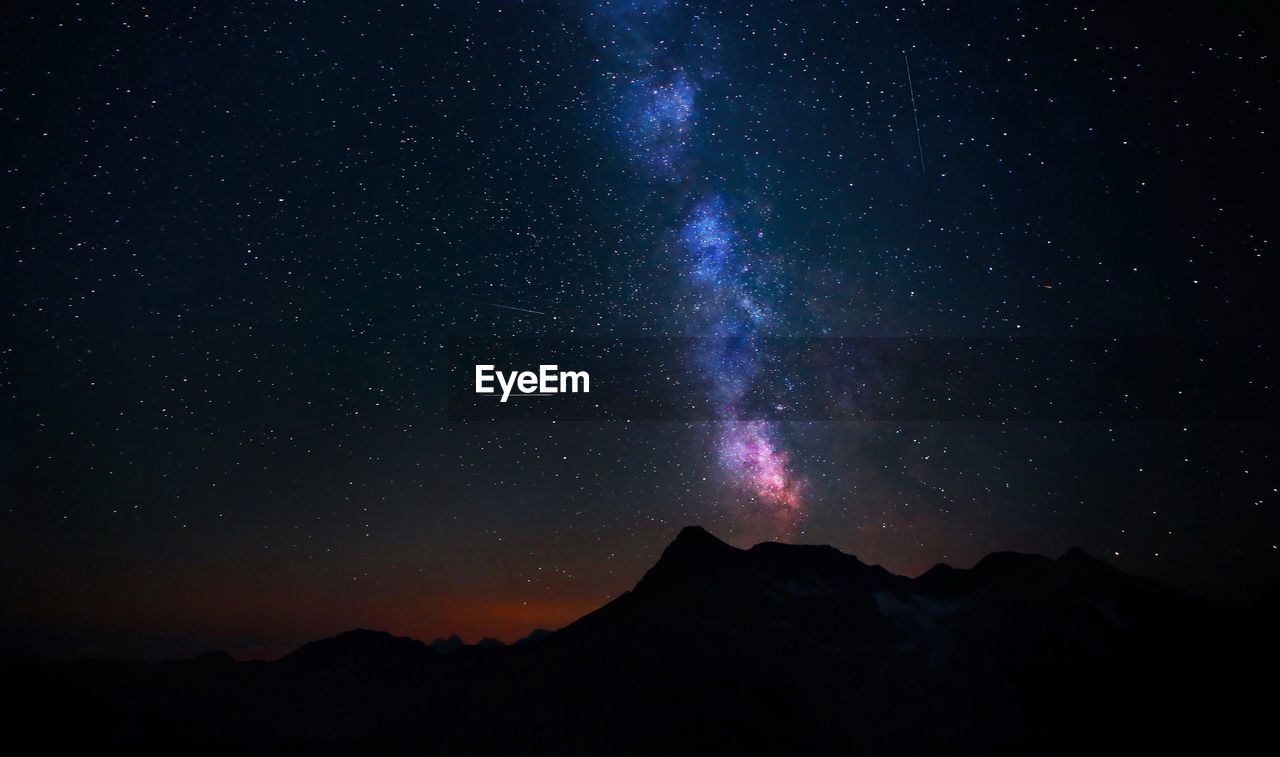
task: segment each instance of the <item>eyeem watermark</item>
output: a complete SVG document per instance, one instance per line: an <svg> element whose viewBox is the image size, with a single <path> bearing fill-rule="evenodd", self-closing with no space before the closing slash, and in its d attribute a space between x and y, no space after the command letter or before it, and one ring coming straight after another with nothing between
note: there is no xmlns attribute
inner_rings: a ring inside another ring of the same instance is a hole
<svg viewBox="0 0 1280 757"><path fill-rule="evenodd" d="M1007 338L953 337L730 337L454 337L448 338L448 418L460 421L637 421L958 422L1143 422L1280 423L1280 342L1251 337L1199 339L1154 337ZM722 370L759 357L780 370ZM525 396L544 396L544 401L506 401Z"/></svg>
<svg viewBox="0 0 1280 757"><path fill-rule="evenodd" d="M495 395L501 390L500 402L506 403L514 390L518 396L548 396L561 393L590 393L590 377L587 371L560 371L558 365L540 365L538 371L497 371L494 365L477 365L475 367L475 393Z"/></svg>

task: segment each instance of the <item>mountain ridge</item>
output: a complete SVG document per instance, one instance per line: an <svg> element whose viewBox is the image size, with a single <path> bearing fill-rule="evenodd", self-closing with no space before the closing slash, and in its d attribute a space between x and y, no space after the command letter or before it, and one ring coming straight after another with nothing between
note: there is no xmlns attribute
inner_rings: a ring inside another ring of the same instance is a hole
<svg viewBox="0 0 1280 757"><path fill-rule="evenodd" d="M885 581L887 587L918 589L920 595L932 598L952 590L948 582L960 583L966 591L975 589L979 575L985 580L1023 570L1044 570L1054 563L1072 564L1157 585L1172 593L1181 591L1151 579L1128 575L1075 545L1055 559L1036 554L1006 550L989 553L969 568L959 568L940 562L915 578L891 572L879 565L865 563L855 555L826 544L793 544L775 541L760 542L746 548L735 547L699 525L690 525L682 528L632 590L623 593L618 599L629 596L642 587L653 589L655 570L660 578L671 572L679 571L674 580L689 578L683 572L723 568L718 560L740 560L757 569L780 562L803 560L802 567L837 567L860 571ZM463 648L491 649L543 640L556 632L538 628L509 645L488 637L469 645L456 634L429 642L364 628L355 628L329 637L308 642L278 659L296 661L315 654L347 656L359 653L381 656L404 654L448 654ZM211 650L189 659L226 655L223 650ZM588 617L612 603L607 603L582 617Z"/></svg>
<svg viewBox="0 0 1280 757"><path fill-rule="evenodd" d="M360 628L306 644L277 661L250 663L215 654L176 664L86 664L28 681L56 711L84 720L96 743L143 753L184 747L248 753L448 753L667 754L836 752L882 754L970 754L1078 752L1103 741L1116 748L1221 748L1224 722L1241 734L1264 720L1263 703L1245 696L1238 680L1249 671L1276 671L1269 618L1208 602L1122 571L1075 548L1056 558L1008 552L992 553L967 570L939 564L916 578L900 576L828 546L766 542L741 550L696 527L682 529L632 589L555 632L536 633L513 645L461 645L456 637L431 643ZM1119 717L1130 737L1117 741L1111 730Z"/></svg>

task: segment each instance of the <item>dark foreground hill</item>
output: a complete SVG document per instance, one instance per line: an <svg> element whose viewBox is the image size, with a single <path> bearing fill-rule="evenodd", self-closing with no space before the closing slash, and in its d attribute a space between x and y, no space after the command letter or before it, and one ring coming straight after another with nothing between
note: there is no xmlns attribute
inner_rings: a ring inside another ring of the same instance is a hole
<svg viewBox="0 0 1280 757"><path fill-rule="evenodd" d="M31 731L44 744L74 743L108 751L330 754L934 754L1155 753L1164 749L1232 752L1257 734L1273 712L1276 667L1269 622L1259 614L1191 598L1161 584L1127 575L1075 549L1057 559L1013 553L991 554L969 571L940 566L915 579L898 576L827 547L767 543L739 551L699 528L685 528L632 591L554 634L504 648L464 647L446 654L414 640L362 629L312 643L275 662L237 662L222 653L163 664L85 662L57 671L16 671L7 677L22 699L22 721L9 732Z"/></svg>

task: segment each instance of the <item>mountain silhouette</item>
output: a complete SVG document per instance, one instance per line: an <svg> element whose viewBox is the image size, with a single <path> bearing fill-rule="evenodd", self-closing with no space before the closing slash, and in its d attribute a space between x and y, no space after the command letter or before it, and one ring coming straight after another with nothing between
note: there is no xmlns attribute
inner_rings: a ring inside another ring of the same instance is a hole
<svg viewBox="0 0 1280 757"><path fill-rule="evenodd" d="M68 668L24 671L17 681L42 697L30 724L44 714L57 714L54 741L142 752L179 751L416 754L808 754L905 754L1150 753L1163 749L1225 751L1249 743L1270 716L1269 698L1254 695L1249 680L1268 681L1276 670L1272 615L1199 599L1153 581L1126 574L1076 548L1056 559L1012 552L993 553L966 570L938 564L917 579L899 576L830 547L766 543L738 550L696 526L683 529L633 589L559 631L535 633L517 643L464 645L456 637L431 644L362 628L307 644L276 662L241 663L218 653L172 664L83 662Z"/></svg>
<svg viewBox="0 0 1280 757"><path fill-rule="evenodd" d="M453 634L446 639L438 639L430 643L431 648L439 653L445 654L453 652L465 646L464 642L457 634Z"/></svg>

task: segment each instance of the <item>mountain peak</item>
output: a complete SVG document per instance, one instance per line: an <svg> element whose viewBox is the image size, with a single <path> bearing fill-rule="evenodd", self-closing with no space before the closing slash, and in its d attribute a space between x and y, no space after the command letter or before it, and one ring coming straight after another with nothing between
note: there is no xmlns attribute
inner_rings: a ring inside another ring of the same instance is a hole
<svg viewBox="0 0 1280 757"><path fill-rule="evenodd" d="M664 550L661 557L636 586L637 592L680 579L692 573L701 573L711 569L735 555L742 555L742 551L722 541L700 526L686 526Z"/></svg>
<svg viewBox="0 0 1280 757"><path fill-rule="evenodd" d="M689 545L708 544L712 544L724 546L729 546L713 535L703 527L698 525L690 525L682 528L672 543L672 546L679 544Z"/></svg>
<svg viewBox="0 0 1280 757"><path fill-rule="evenodd" d="M432 641L429 646L436 652L442 654L447 654L456 651L465 645L463 640L455 633L446 638L442 638Z"/></svg>
<svg viewBox="0 0 1280 757"><path fill-rule="evenodd" d="M308 643L288 654L282 659L292 662L308 662L325 661L366 656L375 657L388 657L400 655L415 655L428 654L432 651L425 643L406 637L398 637L385 632L359 628L341 633L333 637Z"/></svg>
<svg viewBox="0 0 1280 757"><path fill-rule="evenodd" d="M714 558L718 556L742 551L724 542L700 526L685 526L663 552L662 560L675 559L691 559Z"/></svg>

